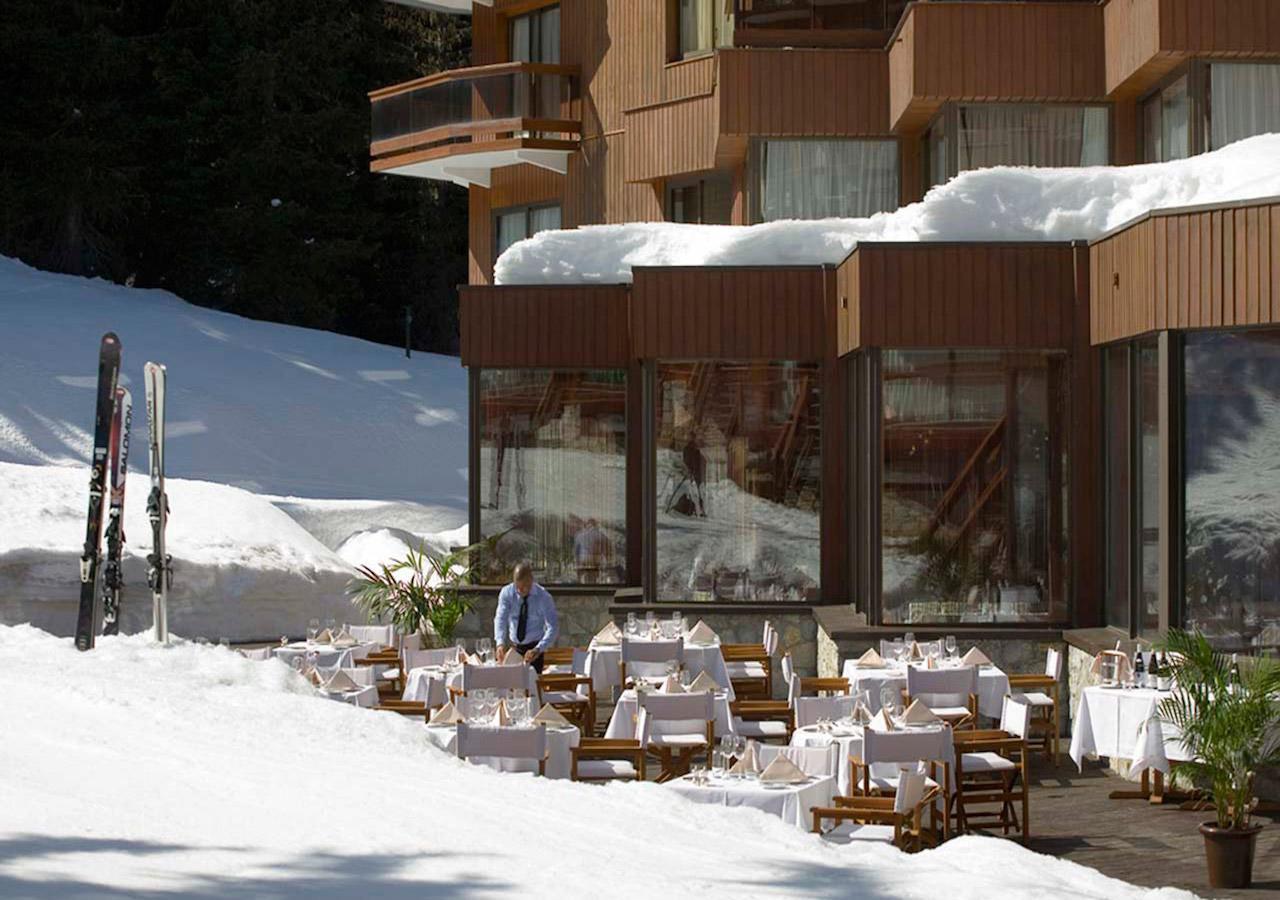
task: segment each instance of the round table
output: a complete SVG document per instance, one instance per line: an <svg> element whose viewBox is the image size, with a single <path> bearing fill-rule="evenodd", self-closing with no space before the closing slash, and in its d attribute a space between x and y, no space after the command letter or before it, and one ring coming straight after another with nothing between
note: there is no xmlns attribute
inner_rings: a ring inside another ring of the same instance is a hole
<svg viewBox="0 0 1280 900"><path fill-rule="evenodd" d="M587 674L591 679L597 696L609 698L615 687L621 687L620 676L621 645L600 644L593 640L589 647ZM683 652L685 668L691 680L704 671L722 688L729 692L730 700L734 699L731 682L719 643L704 645L685 643Z"/></svg>
<svg viewBox="0 0 1280 900"><path fill-rule="evenodd" d="M546 778L567 779L571 776L572 748L578 746L580 739L580 732L575 726L559 727L548 726L546 730L548 755L544 771ZM451 754L456 754L457 730L455 725L425 725L425 729L428 740L434 745ZM537 772L537 762L526 760L480 757L473 757L468 761L488 766L498 771L509 772Z"/></svg>
<svg viewBox="0 0 1280 900"><path fill-rule="evenodd" d="M891 662L882 667L859 667L855 659L845 660L841 674L849 681L851 691L868 690L870 697L869 709L873 715L881 708L880 691L886 684L899 691L905 690L907 686L906 668L903 664ZM982 715L998 720L1003 710L1003 698L1011 690L1008 676L995 665L978 667L978 710Z"/></svg>

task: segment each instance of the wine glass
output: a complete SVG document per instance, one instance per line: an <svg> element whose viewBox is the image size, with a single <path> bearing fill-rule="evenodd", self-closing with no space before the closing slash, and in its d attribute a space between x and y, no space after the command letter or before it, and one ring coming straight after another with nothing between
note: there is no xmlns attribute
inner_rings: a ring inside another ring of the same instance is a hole
<svg viewBox="0 0 1280 900"><path fill-rule="evenodd" d="M897 688L891 683L885 683L880 690L880 700L881 708L885 711L888 716L892 717L896 714L897 698Z"/></svg>
<svg viewBox="0 0 1280 900"><path fill-rule="evenodd" d="M945 646L948 657L954 659L957 652L957 641L955 635L947 635L945 638Z"/></svg>
<svg viewBox="0 0 1280 900"><path fill-rule="evenodd" d="M314 644L319 632L320 623L318 618L311 618L308 623L306 632L308 644Z"/></svg>
<svg viewBox="0 0 1280 900"><path fill-rule="evenodd" d="M491 638L480 638L477 643L477 649L483 663L488 664L492 662L493 650L493 644Z"/></svg>
<svg viewBox="0 0 1280 900"><path fill-rule="evenodd" d="M329 632L331 642L333 637L336 637L336 619L331 617L325 620L325 629Z"/></svg>
<svg viewBox="0 0 1280 900"><path fill-rule="evenodd" d="M634 611L629 611L626 616L626 633L629 635L635 635L637 632L637 618Z"/></svg>
<svg viewBox="0 0 1280 900"><path fill-rule="evenodd" d="M457 654L457 661L460 663L464 661L467 655L466 646L466 640L463 638L457 638L455 641L455 646Z"/></svg>

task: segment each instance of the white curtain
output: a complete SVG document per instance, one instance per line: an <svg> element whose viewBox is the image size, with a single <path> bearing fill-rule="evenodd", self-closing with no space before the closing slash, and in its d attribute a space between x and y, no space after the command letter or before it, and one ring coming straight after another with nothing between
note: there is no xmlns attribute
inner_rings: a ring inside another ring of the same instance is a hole
<svg viewBox="0 0 1280 900"><path fill-rule="evenodd" d="M1247 137L1280 131L1280 64L1256 64L1214 63L1210 66L1210 87L1211 149L1216 149Z"/></svg>
<svg viewBox="0 0 1280 900"><path fill-rule="evenodd" d="M897 152L897 142L892 140L767 140L760 145L760 211L763 222L781 219L815 219L831 217L858 217L895 209L899 199Z"/></svg>
<svg viewBox="0 0 1280 900"><path fill-rule="evenodd" d="M1108 159L1108 114L1104 107L1003 104L962 105L958 111L958 171L1001 165L1067 167L1105 165Z"/></svg>

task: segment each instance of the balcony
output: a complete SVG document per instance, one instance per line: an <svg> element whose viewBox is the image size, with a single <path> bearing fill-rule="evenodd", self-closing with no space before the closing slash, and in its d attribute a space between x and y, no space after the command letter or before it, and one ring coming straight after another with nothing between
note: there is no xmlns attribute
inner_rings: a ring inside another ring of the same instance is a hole
<svg viewBox="0 0 1280 900"><path fill-rule="evenodd" d="M489 186L492 169L525 163L565 174L570 154L578 149L581 131L577 94L578 67L554 64L511 62L445 72L371 92L371 167L372 171L448 181L464 186Z"/></svg>
<svg viewBox="0 0 1280 900"><path fill-rule="evenodd" d="M893 30L907 5L907 0L734 0L734 45L740 47L810 47L883 48L887 37Z"/></svg>

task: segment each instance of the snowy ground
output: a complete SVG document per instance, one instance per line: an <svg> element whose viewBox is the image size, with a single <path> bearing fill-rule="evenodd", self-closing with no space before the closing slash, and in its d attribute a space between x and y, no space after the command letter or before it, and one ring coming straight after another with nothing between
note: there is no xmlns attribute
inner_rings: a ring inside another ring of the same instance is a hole
<svg viewBox="0 0 1280 900"><path fill-rule="evenodd" d="M0 627L0 683L4 684L4 736L0 748L0 896L20 900L52 898L399 898L485 896L733 897L1064 898L1190 898L1184 891L1136 889L1075 864L1030 853L1011 841L965 837L913 858L884 847L834 848L756 811L692 805L654 784L599 787L495 773L458 762L425 743L418 723L321 699L281 662L250 662L223 648L189 645L159 648L138 637L104 639L90 655L29 626Z"/></svg>
<svg viewBox="0 0 1280 900"><path fill-rule="evenodd" d="M465 542L466 510L466 378L458 359L425 353L406 359L397 349L324 332L261 322L195 307L163 291L135 290L106 282L46 273L0 257L0 331L7 343L0 361L0 623L29 622L65 635L73 628L84 527L98 344L104 331L115 330L123 344L123 384L135 391L131 465L126 507L123 628L136 630L150 623L151 605L145 586L145 556L152 540L145 516L147 427L141 387L144 361L166 362L169 379L167 463L171 511L169 545L176 566L169 624L179 634L246 639L300 633L309 617L354 618L343 591L355 565L381 562L424 540L435 547Z"/></svg>

